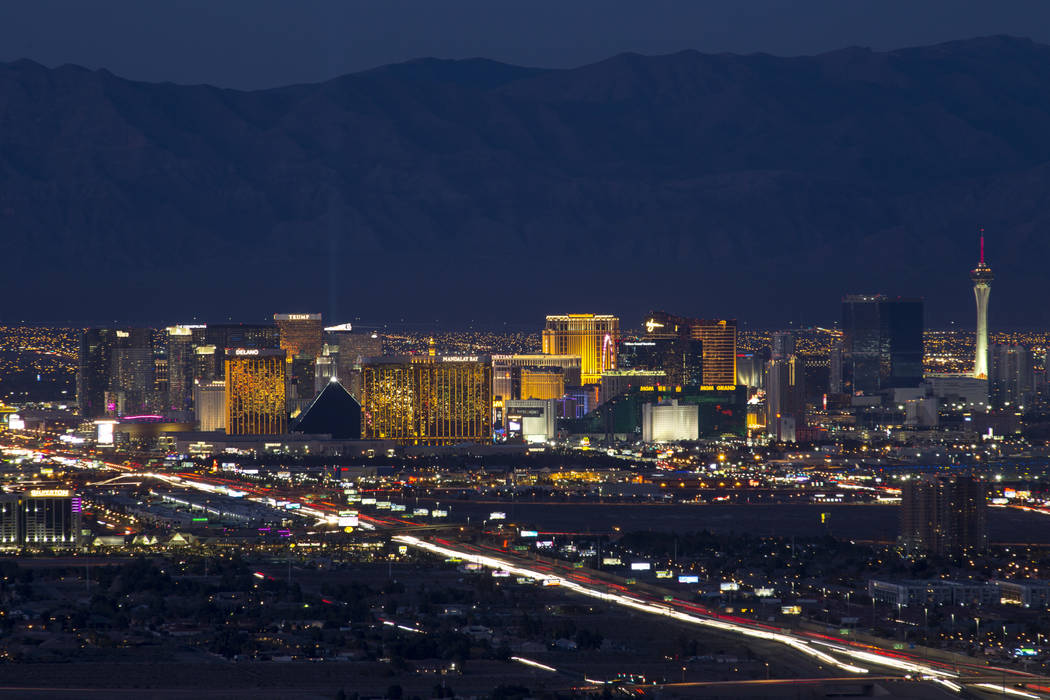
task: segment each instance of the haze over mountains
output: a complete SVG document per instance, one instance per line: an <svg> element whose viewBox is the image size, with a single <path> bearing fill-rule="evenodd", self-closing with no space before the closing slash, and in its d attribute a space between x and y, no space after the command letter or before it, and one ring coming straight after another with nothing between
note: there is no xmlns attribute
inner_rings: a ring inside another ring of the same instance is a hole
<svg viewBox="0 0 1050 700"><path fill-rule="evenodd" d="M855 48L809 57L684 53L651 57L627 54L571 70L530 69L484 61L416 60L315 84L252 92L136 82L71 66L51 70L29 61L0 64L0 211L6 296L0 321L188 320L193 314L254 320L274 311L333 311L341 318L531 321L546 313L582 310L622 313L630 323L652 306L694 316L733 316L763 325L833 322L846 291L926 296L928 323L973 325L973 301L967 272L975 263L978 226L989 231L988 258L997 275L991 299L992 327L1050 323L1044 271L1050 250L1050 48L1021 39L993 37L883 53Z"/></svg>

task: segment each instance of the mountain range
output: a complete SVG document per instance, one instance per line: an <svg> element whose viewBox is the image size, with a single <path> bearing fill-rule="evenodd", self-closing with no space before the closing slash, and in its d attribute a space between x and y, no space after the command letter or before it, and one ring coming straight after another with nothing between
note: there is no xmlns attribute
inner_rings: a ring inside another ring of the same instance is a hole
<svg viewBox="0 0 1050 700"><path fill-rule="evenodd" d="M619 313L630 326L650 307L697 317L736 317L756 325L831 323L838 318L840 296L857 292L925 297L928 324L974 324L968 271L976 264L978 229L986 229L988 260L997 276L991 298L991 327L1045 325L1050 176L1050 47L1011 37L989 37L888 52L851 48L808 57L721 54L621 55L574 69L533 69L483 60L415 60L312 84L246 92L207 86L136 82L70 65L51 69L27 60L0 64L0 223L6 303L0 303L0 321L153 322L209 318L260 319L275 311L323 311L327 317L477 323L542 321L543 314L586 311Z"/></svg>

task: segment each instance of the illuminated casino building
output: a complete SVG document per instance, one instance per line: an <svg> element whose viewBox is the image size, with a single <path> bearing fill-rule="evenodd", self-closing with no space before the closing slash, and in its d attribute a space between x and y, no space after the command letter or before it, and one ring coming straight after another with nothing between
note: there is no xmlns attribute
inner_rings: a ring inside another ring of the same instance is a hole
<svg viewBox="0 0 1050 700"><path fill-rule="evenodd" d="M647 315L642 327L641 340L624 349L630 353L630 359L624 364L639 369L661 370L665 372L668 384L697 385L733 385L737 383L736 361L737 357L737 329L735 320L705 320L682 317L658 310Z"/></svg>
<svg viewBox="0 0 1050 700"><path fill-rule="evenodd" d="M226 406L225 400L226 392L224 381L212 381L196 384L193 391L194 411L194 418L200 431L208 432L225 430Z"/></svg>
<svg viewBox="0 0 1050 700"><path fill-rule="evenodd" d="M698 320L692 324L692 338L700 340L702 345L703 359L702 385L728 385L736 383L737 326L736 320Z"/></svg>
<svg viewBox="0 0 1050 700"><path fill-rule="evenodd" d="M566 384L563 372L558 368L522 368L521 373L521 383L520 398L541 400L562 398L565 394Z"/></svg>
<svg viewBox="0 0 1050 700"><path fill-rule="evenodd" d="M704 355L701 341L693 336L692 328L697 321L677 316L661 311L654 311L647 315L642 325L641 341L645 346L638 345L631 360L632 365L643 366L651 370L661 370L666 374L666 384L677 385L698 385L703 383L703 365ZM735 383L735 378L731 381L722 383L729 384ZM648 351L643 353L639 352L643 347Z"/></svg>
<svg viewBox="0 0 1050 700"><path fill-rule="evenodd" d="M53 488L41 488L28 490L20 497L20 530L21 542L27 547L67 548L76 547L79 541L81 510L80 498L67 489Z"/></svg>
<svg viewBox="0 0 1050 700"><path fill-rule="evenodd" d="M581 357L576 355L526 354L503 354L492 356L493 378L493 396L505 400L528 398L522 395L522 372L527 369L555 369L561 372L564 387L580 386L581 380Z"/></svg>
<svg viewBox="0 0 1050 700"><path fill-rule="evenodd" d="M314 358L322 353L324 327L321 314L304 313L292 314L274 314L274 320L279 332L279 347L287 353L288 362L301 355Z"/></svg>
<svg viewBox="0 0 1050 700"><path fill-rule="evenodd" d="M287 367L285 351L250 348L230 348L226 350L225 371L225 432L230 435L281 434L287 429L286 396Z"/></svg>
<svg viewBox="0 0 1050 700"><path fill-rule="evenodd" d="M730 436L743 437L746 433L747 401L748 391L746 387L735 385L713 385L687 386L654 384L633 388L611 399L585 415L574 419L564 419L559 422L559 429L573 435L585 435L604 440L637 440L642 438L644 423L643 407L647 404L658 405L697 406L697 435L702 439Z"/></svg>
<svg viewBox="0 0 1050 700"><path fill-rule="evenodd" d="M984 237L982 229L980 240L980 254L978 266L969 274L973 282L976 302L977 318L974 371L972 375L976 378L988 378L988 304L991 283L994 279L994 275L990 267L986 264L984 254Z"/></svg>
<svg viewBox="0 0 1050 700"><path fill-rule="evenodd" d="M603 403L630 390L643 386L650 386L658 384L668 384L666 373L662 370L630 369L621 369L607 372L602 375L599 396L599 403Z"/></svg>
<svg viewBox="0 0 1050 700"><path fill-rule="evenodd" d="M277 327L271 324L210 324L197 326L188 326L192 332L192 343L194 350L194 380L203 383L223 379L225 367L225 348L274 349L279 348L279 335Z"/></svg>
<svg viewBox="0 0 1050 700"><path fill-rule="evenodd" d="M602 372L617 369L617 346L619 338L619 320L617 316L590 314L566 314L564 315L547 315L546 326L542 333L542 350L544 354L565 355L578 355L581 359L581 381L583 385L599 384Z"/></svg>
<svg viewBox="0 0 1050 700"><path fill-rule="evenodd" d="M470 442L487 443L493 440L492 411L492 370L489 356L440 356L431 354L424 356L395 356L366 359L362 369L363 439L385 439L411 445L443 445Z"/></svg>
<svg viewBox="0 0 1050 700"><path fill-rule="evenodd" d="M19 526L20 514L20 498L18 494L12 493L0 493L0 548L7 549L17 549L20 544L20 530Z"/></svg>

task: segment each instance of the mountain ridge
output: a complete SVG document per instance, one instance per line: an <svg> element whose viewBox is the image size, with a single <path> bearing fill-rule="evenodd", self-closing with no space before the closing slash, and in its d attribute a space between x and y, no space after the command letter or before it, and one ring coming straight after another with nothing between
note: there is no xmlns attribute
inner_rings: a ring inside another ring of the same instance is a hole
<svg viewBox="0 0 1050 700"><path fill-rule="evenodd" d="M987 37L886 53L855 47L804 57L680 52L659 56L624 54L574 69L533 69L481 59L422 59L341 76L324 82L253 91L125 80L106 71L67 66L50 69L27 60L0 64L0 223L9 253L6 280L21 301L0 319L188 318L205 307L251 318L270 308L310 308L341 316L524 320L560 310L589 309L639 315L652 306L700 316L732 316L770 325L803 318L835 320L839 296L856 290L926 296L931 323L972 319L968 272L974 261L977 227L988 229L991 264L999 276L992 297L992 320L1019 325L1046 323L1050 314L1026 301L1039 296L1048 219L1040 204L1050 186L1050 48L1021 38Z"/></svg>

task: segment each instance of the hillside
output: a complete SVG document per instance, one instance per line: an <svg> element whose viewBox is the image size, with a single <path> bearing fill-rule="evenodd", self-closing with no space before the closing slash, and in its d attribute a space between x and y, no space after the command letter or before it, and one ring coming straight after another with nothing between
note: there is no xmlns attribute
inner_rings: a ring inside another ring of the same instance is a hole
<svg viewBox="0 0 1050 700"><path fill-rule="evenodd" d="M761 324L834 320L840 294L856 290L926 296L929 321L973 323L968 271L975 260L977 226L989 230L989 259L998 276L992 298L993 325L1047 323L1043 266L1049 253L1050 48L1021 39L993 37L883 53L852 48L811 57L685 53L650 57L628 54L571 70L528 69L485 61L418 60L313 84L250 92L132 81L71 66L49 69L28 61L0 64L0 213L7 293L0 320L188 319L191 315L257 317L271 310L316 310L372 319L538 319L543 313L579 309L637 314L652 306L697 316L733 315Z"/></svg>

